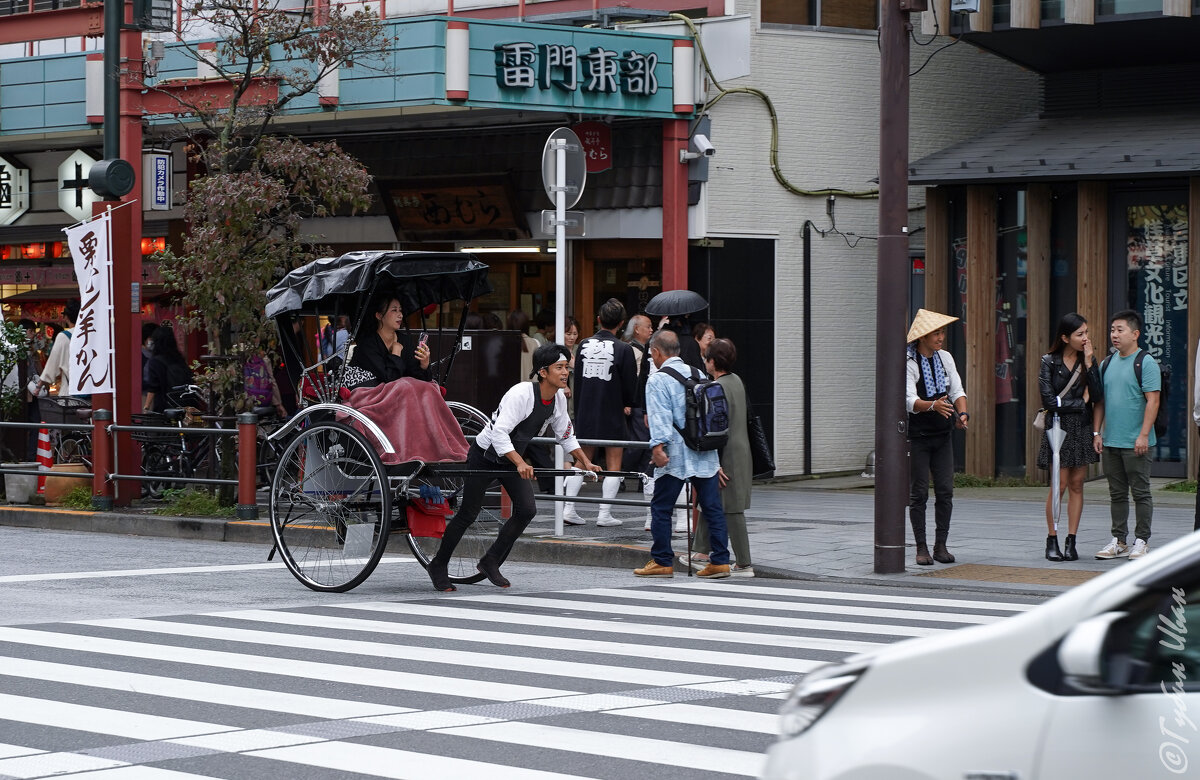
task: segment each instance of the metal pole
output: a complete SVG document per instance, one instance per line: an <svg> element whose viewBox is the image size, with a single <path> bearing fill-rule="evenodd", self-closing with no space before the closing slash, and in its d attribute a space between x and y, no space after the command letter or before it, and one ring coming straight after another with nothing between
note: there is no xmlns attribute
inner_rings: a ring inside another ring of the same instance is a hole
<svg viewBox="0 0 1200 780"><path fill-rule="evenodd" d="M878 260L877 269L877 328L875 449L876 453L874 572L882 574L904 572L905 537L904 518L908 497L907 415L904 405L905 370L904 337L907 314L907 296L899 292L908 286L907 186L909 101L909 21L906 0L885 0L881 5L880 179Z"/></svg>
<svg viewBox="0 0 1200 780"><path fill-rule="evenodd" d="M120 40L125 4L124 0L105 0L104 9L104 45L103 64L105 77L104 88L104 108L103 155L105 160L115 160L121 157L120 138Z"/></svg>
<svg viewBox="0 0 1200 780"><path fill-rule="evenodd" d="M567 247L566 243L566 230L567 140L559 138L555 140L556 176L555 206L556 224L555 228L556 288L555 319L555 339L558 344L565 345L565 311L567 303L566 278ZM555 506L555 536L562 536L564 532L563 505L560 501ZM556 469L564 469L564 458L562 448L557 445L554 449ZM564 488L564 478L558 475L555 479L555 493L561 495Z"/></svg>

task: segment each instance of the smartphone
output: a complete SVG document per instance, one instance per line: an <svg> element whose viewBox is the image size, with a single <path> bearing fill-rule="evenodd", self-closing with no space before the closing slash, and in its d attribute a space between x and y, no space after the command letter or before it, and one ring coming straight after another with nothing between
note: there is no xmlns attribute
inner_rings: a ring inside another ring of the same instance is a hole
<svg viewBox="0 0 1200 780"><path fill-rule="evenodd" d="M429 334L426 332L422 332L420 335L418 345L418 349L423 346L425 346L428 340Z"/></svg>

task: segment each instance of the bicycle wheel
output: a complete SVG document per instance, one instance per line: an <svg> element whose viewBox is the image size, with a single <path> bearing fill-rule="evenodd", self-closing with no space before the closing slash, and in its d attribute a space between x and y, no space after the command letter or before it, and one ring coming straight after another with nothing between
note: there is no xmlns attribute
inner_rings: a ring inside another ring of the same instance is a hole
<svg viewBox="0 0 1200 780"><path fill-rule="evenodd" d="M484 580L484 575L477 570L476 565L495 540L503 523L498 506L488 506L486 501L475 521L457 546L448 564L448 575L451 583L470 584ZM416 494L421 485L431 485L441 490L453 510L457 510L465 482L465 478L445 470L442 474L423 474L412 480L409 491ZM476 435L488 424L488 418L475 407L455 402L447 402L465 435ZM422 567L427 567L440 545L440 538L416 536L410 532L404 537Z"/></svg>
<svg viewBox="0 0 1200 780"><path fill-rule="evenodd" d="M383 465L373 446L360 433L338 422L317 423L298 434L284 450L272 481L269 506L272 531L285 565L299 581L313 590L339 592L352 589L366 579L375 568L387 544L390 523L391 495Z"/></svg>
<svg viewBox="0 0 1200 780"><path fill-rule="evenodd" d="M141 481L143 497L155 499L163 498L164 491L179 484L172 481L153 480L153 476L178 476L176 472L177 457L173 458L167 449L169 445L155 444L147 444L143 446L142 459L142 471L147 477Z"/></svg>

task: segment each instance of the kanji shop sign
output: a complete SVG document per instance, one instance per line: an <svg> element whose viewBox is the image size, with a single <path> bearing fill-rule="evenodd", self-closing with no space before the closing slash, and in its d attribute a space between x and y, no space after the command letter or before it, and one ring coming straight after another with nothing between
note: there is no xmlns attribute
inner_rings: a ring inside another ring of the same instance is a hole
<svg viewBox="0 0 1200 780"><path fill-rule="evenodd" d="M658 54L633 51L611 51L599 46L591 47L587 53L581 55L573 45L516 42L496 44L495 49L497 83L503 88L575 91L598 93L622 93L627 95L650 96L657 94L659 85L656 73Z"/></svg>
<svg viewBox="0 0 1200 780"><path fill-rule="evenodd" d="M110 228L112 212L107 212L100 217L64 230L68 240L80 289L80 310L70 342L70 395L101 393L112 393L114 387L112 364L113 351L111 281L112 261Z"/></svg>
<svg viewBox="0 0 1200 780"><path fill-rule="evenodd" d="M516 238L528 235L522 213L517 210L511 184L505 179L486 176L459 179L452 177L395 183L386 189L387 197L386 203L399 231L410 237L431 238L453 238L467 236L475 238Z"/></svg>
<svg viewBox="0 0 1200 780"><path fill-rule="evenodd" d="M612 166L612 156L613 152L611 127L601 122L588 121L575 124L572 128L579 138L583 148L587 173L597 173L609 170Z"/></svg>
<svg viewBox="0 0 1200 780"><path fill-rule="evenodd" d="M86 220L92 216L92 204L99 201L99 196L88 187L88 174L96 160L81 150L76 150L58 167L58 200L60 209L76 220Z"/></svg>
<svg viewBox="0 0 1200 780"><path fill-rule="evenodd" d="M30 173L28 169L17 166L0 156L0 225L12 224L29 209L30 189Z"/></svg>

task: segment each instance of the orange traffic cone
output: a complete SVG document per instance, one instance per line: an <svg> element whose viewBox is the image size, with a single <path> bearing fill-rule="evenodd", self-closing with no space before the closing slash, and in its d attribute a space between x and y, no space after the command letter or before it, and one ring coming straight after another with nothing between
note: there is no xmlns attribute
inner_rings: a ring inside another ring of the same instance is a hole
<svg viewBox="0 0 1200 780"><path fill-rule="evenodd" d="M53 465L53 459L50 439L49 430L45 428L40 428L39 433L37 451L37 462L39 466L39 471L44 472L38 478L37 494L44 495L45 482L46 478L44 473L50 470Z"/></svg>

